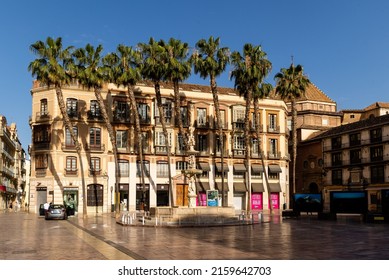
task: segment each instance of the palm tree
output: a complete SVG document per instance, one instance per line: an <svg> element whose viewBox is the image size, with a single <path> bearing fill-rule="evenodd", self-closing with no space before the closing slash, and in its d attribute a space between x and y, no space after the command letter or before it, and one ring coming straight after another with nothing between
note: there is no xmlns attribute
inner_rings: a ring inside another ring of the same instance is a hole
<svg viewBox="0 0 389 280"><path fill-rule="evenodd" d="M275 94L280 96L283 100L287 101L291 101L292 117L292 159L293 163L292 176L292 189L294 194L296 190L295 181L296 170L297 144L297 132L296 123L297 119L296 100L298 98L305 95L305 91L307 87L311 82L303 72L303 67L300 65L294 66L292 62L289 68L281 68L280 72L275 75L276 85Z"/></svg>
<svg viewBox="0 0 389 280"><path fill-rule="evenodd" d="M83 48L79 48L73 52L74 63L72 70L74 76L83 87L89 90L93 89L98 103L103 120L108 132L112 147L114 157L115 167L115 211L117 216L119 213L119 204L117 198L119 192L118 185L119 172L117 150L115 132L108 115L108 107L104 101L101 92L104 83L106 79L106 70L102 64L102 60L101 53L103 49L102 45L98 45L95 49L92 45L88 44Z"/></svg>
<svg viewBox="0 0 389 280"><path fill-rule="evenodd" d="M149 38L149 43L140 43L139 47L143 57L142 75L146 80L150 80L153 82L155 91L160 120L162 126L163 132L166 148L168 163L169 189L169 202L170 206L174 206L172 187L171 168L171 153L170 149L169 136L166 125L165 114L164 105L163 107L160 88L160 84L166 77L167 73L166 50L163 45L164 45L161 41L157 42L153 38Z"/></svg>
<svg viewBox="0 0 389 280"><path fill-rule="evenodd" d="M229 49L225 47L220 47L220 38L214 39L212 35L208 40L200 39L196 44L196 51L191 56L190 60L194 67L194 72L204 79L210 77L210 85L213 96L213 100L216 113L217 126L219 138L221 153L222 186L222 206L226 206L225 192L224 187L224 139L220 108L218 97L218 93L216 79L219 76L224 72L229 61Z"/></svg>
<svg viewBox="0 0 389 280"><path fill-rule="evenodd" d="M251 152L250 145L250 111L253 98L253 93L266 75L268 74L271 68L271 63L266 58L266 53L262 50L261 46L254 46L251 44L245 44L243 48L243 53L241 54L236 51L231 54L231 64L234 66L230 77L235 79L235 87L238 91L240 95L244 97L246 102L245 117L245 128L244 132L245 136L245 145L246 151L245 155L246 167L246 184L249 190L248 203L247 211L251 211L251 187L249 177Z"/></svg>
<svg viewBox="0 0 389 280"><path fill-rule="evenodd" d="M83 213L84 219L87 215L86 191L84 174L83 161L81 153L81 146L75 133L74 132L74 127L67 113L62 91L62 87L70 84L71 80L71 76L69 74L69 65L71 65L72 59L71 53L74 47L70 46L63 48L61 37L55 38L47 37L46 42L38 41L31 45L30 49L38 58L33 61L29 64L28 69L37 80L49 87L54 86L57 98L57 101L61 112L65 128L70 134L70 136L75 146L79 159L82 185L83 205Z"/></svg>
<svg viewBox="0 0 389 280"><path fill-rule="evenodd" d="M134 88L141 79L141 54L132 48L121 44L117 48L117 52L109 54L104 58L105 63L110 66L110 76L109 80L119 86L121 85L127 88L127 93L129 97L131 109L134 117L137 143L140 162L141 183L143 192L142 197L142 203L145 204L145 190L146 192L145 183L143 158L144 160L143 151L143 142L139 114L134 92Z"/></svg>
<svg viewBox="0 0 389 280"><path fill-rule="evenodd" d="M271 193L269 185L268 175L265 168L264 155L261 150L260 133L259 111L258 109L259 107L259 100L269 96L272 90L273 90L273 86L271 84L267 83L261 83L253 93L254 111L255 135L256 133L258 148L258 152L260 152L260 154L262 165L264 169L265 183L266 181L267 191L270 196ZM270 199L270 208L271 212L273 210L273 206Z"/></svg>
<svg viewBox="0 0 389 280"><path fill-rule="evenodd" d="M179 40L173 39L175 38L170 38L167 44L162 41L163 45L166 49L167 61L167 68L168 72L165 78L173 84L174 93L174 97L175 119L178 125L182 143L184 143L186 150L187 137L184 132L183 125L180 108L181 108L180 104L179 83L185 80L190 76L191 72L191 64L188 59L188 55L189 47L187 43L183 43Z"/></svg>

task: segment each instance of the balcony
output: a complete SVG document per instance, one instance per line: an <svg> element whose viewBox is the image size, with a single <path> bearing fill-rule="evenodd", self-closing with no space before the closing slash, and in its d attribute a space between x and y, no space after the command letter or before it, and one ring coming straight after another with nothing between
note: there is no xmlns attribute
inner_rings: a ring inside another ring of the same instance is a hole
<svg viewBox="0 0 389 280"><path fill-rule="evenodd" d="M61 147L63 152L70 151L75 152L76 150L76 146L73 144L66 143L62 143Z"/></svg>
<svg viewBox="0 0 389 280"><path fill-rule="evenodd" d="M40 150L38 151L45 150L50 150L50 142L37 142L30 146L31 151L36 151Z"/></svg>
<svg viewBox="0 0 389 280"><path fill-rule="evenodd" d="M267 128L267 132L270 133L280 133L280 126L269 126L268 124Z"/></svg>
<svg viewBox="0 0 389 280"><path fill-rule="evenodd" d="M93 170L89 169L89 176L100 176L102 173L100 169L98 170Z"/></svg>
<svg viewBox="0 0 389 280"><path fill-rule="evenodd" d="M281 152L278 152L268 151L267 158L270 159L277 160L281 159Z"/></svg>
<svg viewBox="0 0 389 280"><path fill-rule="evenodd" d="M233 156L235 157L239 157L237 158L241 157L245 157L246 153L247 152L243 149L234 149L233 152Z"/></svg>
<svg viewBox="0 0 389 280"><path fill-rule="evenodd" d="M105 151L105 144L96 145L86 144L85 147L85 149L91 152L101 153Z"/></svg>
<svg viewBox="0 0 389 280"><path fill-rule="evenodd" d="M37 112L35 117L35 121L38 122L45 122L50 121L52 120L52 116L47 113L49 112L44 112L40 111L42 112Z"/></svg>
<svg viewBox="0 0 389 280"><path fill-rule="evenodd" d="M100 112L96 112L89 110L87 112L87 117L89 121L102 121L103 119L103 118Z"/></svg>
<svg viewBox="0 0 389 280"><path fill-rule="evenodd" d="M234 130L243 131L245 128L245 123L243 122L234 122L233 124L233 128Z"/></svg>
<svg viewBox="0 0 389 280"><path fill-rule="evenodd" d="M78 174L78 169L66 169L65 167L65 175L68 176L77 176Z"/></svg>

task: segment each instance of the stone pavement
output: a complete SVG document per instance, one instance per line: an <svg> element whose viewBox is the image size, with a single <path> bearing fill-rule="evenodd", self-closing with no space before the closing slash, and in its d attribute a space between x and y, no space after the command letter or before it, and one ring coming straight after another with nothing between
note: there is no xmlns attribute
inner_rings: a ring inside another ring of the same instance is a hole
<svg viewBox="0 0 389 280"><path fill-rule="evenodd" d="M16 213L0 213L0 222L2 233L0 237L0 259L27 260L43 259L54 260L99 260L114 259L187 260L243 260L247 259L270 260L346 260L389 259L389 224L365 224L357 217L342 217L335 221L319 221L316 216L302 216L297 219L283 219L278 215L265 217L265 222L252 225L205 227L160 227L122 226L109 214L90 216L85 220L80 216L69 217L68 221L47 221L35 214L20 212Z"/></svg>

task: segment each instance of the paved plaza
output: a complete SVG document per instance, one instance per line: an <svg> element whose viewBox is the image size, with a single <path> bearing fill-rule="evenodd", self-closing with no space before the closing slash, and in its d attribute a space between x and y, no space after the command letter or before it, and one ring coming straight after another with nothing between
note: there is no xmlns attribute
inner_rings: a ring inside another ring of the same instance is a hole
<svg viewBox="0 0 389 280"><path fill-rule="evenodd" d="M262 223L252 225L201 227L158 227L124 226L117 224L111 213L90 217L84 220L81 216L72 216L66 221L47 221L36 214L21 212L0 213L1 234L0 239L0 259L7 260L110 260L134 259L165 260L206 260L210 259L243 260L257 259L262 260L360 260L376 259L385 260L389 259L389 224L367 224L354 217L342 217L335 221L319 221L315 215L303 216L298 219L282 219L279 215L266 217Z"/></svg>

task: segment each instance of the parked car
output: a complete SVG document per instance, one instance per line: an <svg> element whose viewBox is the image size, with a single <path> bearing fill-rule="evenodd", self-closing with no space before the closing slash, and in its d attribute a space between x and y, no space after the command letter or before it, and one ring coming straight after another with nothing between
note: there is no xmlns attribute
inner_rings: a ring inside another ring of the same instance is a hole
<svg viewBox="0 0 389 280"><path fill-rule="evenodd" d="M45 218L46 220L53 219L63 219L63 220L67 219L67 217L66 208L61 204L52 204L49 208L47 212L45 214Z"/></svg>
<svg viewBox="0 0 389 280"><path fill-rule="evenodd" d="M45 216L44 204L40 204L39 209L39 215L41 216Z"/></svg>

